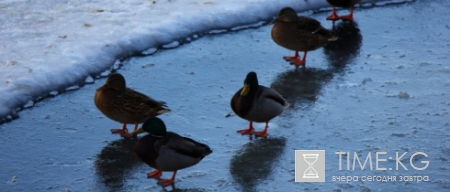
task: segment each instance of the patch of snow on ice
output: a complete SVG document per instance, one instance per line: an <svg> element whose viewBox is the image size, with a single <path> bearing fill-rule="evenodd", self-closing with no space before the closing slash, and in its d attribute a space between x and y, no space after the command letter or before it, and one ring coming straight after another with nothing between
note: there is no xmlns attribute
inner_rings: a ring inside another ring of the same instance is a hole
<svg viewBox="0 0 450 192"><path fill-rule="evenodd" d="M97 0L80 0L76 1L64 0L2 0L0 4L0 70L0 120L5 117L19 107L24 105L31 100L43 97L53 90L63 90L85 80L88 75L106 77L110 73L109 69L113 66L116 60L125 58L158 46L181 40L192 35L197 39L199 33L206 33L212 30L227 30L236 26L247 25L268 20L274 17L282 7L290 6L300 12L331 6L326 1L272 0L211 0L207 2L200 0L156 1L128 0L119 0L106 2ZM363 0L364 3L376 2L384 0Z"/></svg>

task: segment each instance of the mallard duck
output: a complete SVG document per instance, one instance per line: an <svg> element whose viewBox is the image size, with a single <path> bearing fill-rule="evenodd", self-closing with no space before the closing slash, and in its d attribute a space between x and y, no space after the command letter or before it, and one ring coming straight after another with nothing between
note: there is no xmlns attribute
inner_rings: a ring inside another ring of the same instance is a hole
<svg viewBox="0 0 450 192"><path fill-rule="evenodd" d="M181 136L175 133L166 131L166 126L162 120L157 117L151 117L143 123L143 126L130 134L134 136L143 132L147 132L148 134L139 139L135 147L135 152L140 159L148 165L156 170L147 174L147 178L157 178L161 177L163 171L172 171L174 175L169 179L165 179L158 181L158 184L163 185L169 185L173 183L177 171L197 164L206 156L212 153L212 151L207 145L195 141L189 138Z"/></svg>
<svg viewBox="0 0 450 192"><path fill-rule="evenodd" d="M333 21L341 19L344 20L353 21L353 15L354 5L360 2L362 0L327 0L328 3L332 5L332 14L325 19L329 20L333 20ZM348 15L342 16L338 16L336 12L335 7L338 7L351 8L350 14Z"/></svg>
<svg viewBox="0 0 450 192"><path fill-rule="evenodd" d="M283 110L287 108L289 105L285 99L279 94L274 90L264 86L258 84L257 74L254 72L249 72L246 77L244 81L244 87L238 90L234 95L231 100L230 104L233 111L240 117L249 121L249 127L243 130L239 130L236 132L243 134L254 134L254 129L252 123L255 122L265 122L266 124L264 130L259 132L255 132L255 136L266 137L267 135L268 122L275 117L281 114Z"/></svg>
<svg viewBox="0 0 450 192"><path fill-rule="evenodd" d="M111 129L111 133L127 133L126 124L135 124L134 130L136 130L139 124L145 121L149 117L156 116L170 111L165 104L165 102L155 100L141 93L126 87L125 77L118 73L112 73L108 78L105 84L96 90L94 101L96 106L104 115L113 120L118 122L123 123L122 129Z"/></svg>
<svg viewBox="0 0 450 192"><path fill-rule="evenodd" d="M291 57L282 57L286 60L297 66L301 65L305 68L305 60L308 52L319 48L325 45L329 41L338 39L330 31L321 26L320 22L312 18L298 16L294 9L287 7L280 10L278 16L272 23L274 25L271 31L271 36L275 43L285 48L295 51L295 55ZM303 51L304 53L302 60L299 60L298 51Z"/></svg>

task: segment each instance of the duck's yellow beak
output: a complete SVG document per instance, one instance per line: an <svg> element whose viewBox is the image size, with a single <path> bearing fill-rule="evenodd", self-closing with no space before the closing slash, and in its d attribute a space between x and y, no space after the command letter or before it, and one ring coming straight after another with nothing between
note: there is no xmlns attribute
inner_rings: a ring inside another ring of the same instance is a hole
<svg viewBox="0 0 450 192"><path fill-rule="evenodd" d="M142 129L142 125L141 127L137 129L137 130L132 132L131 134L133 137L141 133L145 132L143 128Z"/></svg>
<svg viewBox="0 0 450 192"><path fill-rule="evenodd" d="M246 96L250 90L250 85L248 84L244 84L244 86L242 90L240 95L242 96Z"/></svg>

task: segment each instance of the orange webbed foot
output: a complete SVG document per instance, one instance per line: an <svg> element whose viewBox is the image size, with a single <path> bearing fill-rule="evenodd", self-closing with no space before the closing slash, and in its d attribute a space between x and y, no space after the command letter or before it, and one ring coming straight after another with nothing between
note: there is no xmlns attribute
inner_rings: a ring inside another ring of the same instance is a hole
<svg viewBox="0 0 450 192"><path fill-rule="evenodd" d="M126 125L124 122L123 125L121 129L111 129L111 133L116 134L120 134L118 133L122 134L123 133L127 133L128 131L126 127Z"/></svg>
<svg viewBox="0 0 450 192"><path fill-rule="evenodd" d="M254 133L254 129L252 123L252 121L249 121L249 127L247 129L239 130L236 132L243 134L243 135L246 134L252 134Z"/></svg>
<svg viewBox="0 0 450 192"><path fill-rule="evenodd" d="M329 20L336 21L340 19L339 15L338 17L336 13L335 15L331 15L326 18L326 20Z"/></svg>
<svg viewBox="0 0 450 192"><path fill-rule="evenodd" d="M173 184L177 170L176 172L175 170L171 178L169 179L163 179L158 181L158 184L163 186L167 186Z"/></svg>
<svg viewBox="0 0 450 192"><path fill-rule="evenodd" d="M267 137L268 133L267 135L268 123L267 121L265 127L263 131L255 132L255 137Z"/></svg>
<svg viewBox="0 0 450 192"><path fill-rule="evenodd" d="M153 171L147 174L147 178L160 178L162 174L162 171L158 170L154 170L156 171Z"/></svg>
<svg viewBox="0 0 450 192"><path fill-rule="evenodd" d="M299 58L297 57L299 56L284 56L283 59L287 61L291 61Z"/></svg>
<svg viewBox="0 0 450 192"><path fill-rule="evenodd" d="M172 179L161 179L163 180L159 180L158 183L159 185L166 186L173 184L174 180Z"/></svg>
<svg viewBox="0 0 450 192"><path fill-rule="evenodd" d="M299 66L305 65L305 61L303 60L296 59L291 61L290 60L290 64L294 65Z"/></svg>
<svg viewBox="0 0 450 192"><path fill-rule="evenodd" d="M239 133L244 134L242 135L249 134L253 134L254 132L254 128L252 127L250 128L236 131Z"/></svg>
<svg viewBox="0 0 450 192"><path fill-rule="evenodd" d="M115 134L119 134L120 133L121 134L126 133L129 131L126 129L111 129L111 133Z"/></svg>
<svg viewBox="0 0 450 192"><path fill-rule="evenodd" d="M125 138L133 138L133 135L128 132L123 132L125 133L121 133L121 136Z"/></svg>
<svg viewBox="0 0 450 192"><path fill-rule="evenodd" d="M239 130L236 132L243 134L241 135L248 134L253 134L254 132L254 128L252 124L252 121L249 121L249 127L247 129Z"/></svg>
<svg viewBox="0 0 450 192"><path fill-rule="evenodd" d="M267 135L268 135L266 130L262 130L264 131L255 132L255 136L258 137L267 137Z"/></svg>
<svg viewBox="0 0 450 192"><path fill-rule="evenodd" d="M349 14L351 15L340 16L340 20L341 19L345 21L353 21L353 15Z"/></svg>
<svg viewBox="0 0 450 192"><path fill-rule="evenodd" d="M340 18L337 14L335 10L335 9L334 5L332 9L332 14L326 18L326 20L330 20L335 21L340 19Z"/></svg>

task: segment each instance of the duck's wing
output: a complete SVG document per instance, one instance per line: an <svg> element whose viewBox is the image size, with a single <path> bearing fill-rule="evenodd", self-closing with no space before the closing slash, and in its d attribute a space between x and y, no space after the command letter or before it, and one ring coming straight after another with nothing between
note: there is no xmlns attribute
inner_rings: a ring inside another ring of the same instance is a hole
<svg viewBox="0 0 450 192"><path fill-rule="evenodd" d="M308 31L313 32L317 30L322 27L319 21L316 20L312 18L305 17L299 16L297 21L296 24L297 29L304 30Z"/></svg>
<svg viewBox="0 0 450 192"><path fill-rule="evenodd" d="M256 95L256 99L269 99L274 101L286 107L289 105L285 99L278 93L274 90L270 88L266 87L260 85L258 89L258 91Z"/></svg>
<svg viewBox="0 0 450 192"><path fill-rule="evenodd" d="M322 35L327 37L332 35L330 31L322 26L320 22L312 18L305 17L299 16L299 18L296 24L297 29L304 31L306 33Z"/></svg>
<svg viewBox="0 0 450 192"><path fill-rule="evenodd" d="M192 139L185 137L183 137L175 133L171 132L167 132L166 136L164 138L161 142L161 145L165 145L170 149L176 152L177 153L187 156L195 158L203 158L203 157L212 153L211 149L206 145L202 143L200 143Z"/></svg>
<svg viewBox="0 0 450 192"><path fill-rule="evenodd" d="M142 105L149 106L147 107L155 108L163 106L163 107L167 107L166 103L163 101L158 101L146 95L132 89L127 88L125 94L122 94L122 97L126 97L126 99L130 100L134 103L139 103Z"/></svg>

